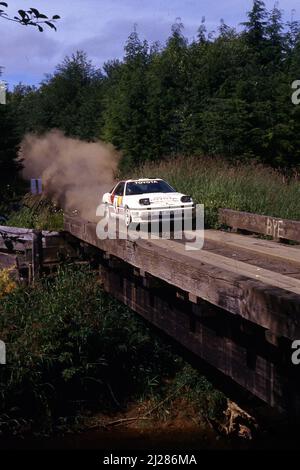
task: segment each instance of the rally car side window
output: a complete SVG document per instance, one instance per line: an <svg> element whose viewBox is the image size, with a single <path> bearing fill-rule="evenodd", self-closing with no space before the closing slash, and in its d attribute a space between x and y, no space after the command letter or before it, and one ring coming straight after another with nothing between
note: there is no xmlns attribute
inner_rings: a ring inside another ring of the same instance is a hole
<svg viewBox="0 0 300 470"><path fill-rule="evenodd" d="M114 192L115 195L118 196L123 196L125 184L125 182L120 182L117 186Z"/></svg>

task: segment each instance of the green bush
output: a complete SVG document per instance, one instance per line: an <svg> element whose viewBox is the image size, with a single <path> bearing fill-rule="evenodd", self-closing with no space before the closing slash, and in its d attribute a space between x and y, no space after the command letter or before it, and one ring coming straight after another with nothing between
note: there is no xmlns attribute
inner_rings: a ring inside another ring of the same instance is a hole
<svg viewBox="0 0 300 470"><path fill-rule="evenodd" d="M43 279L34 287L18 287L0 300L0 323L1 339L7 344L7 365L0 367L0 433L22 432L26 429L47 433L62 428L61 423L69 423L70 428L88 412L99 411L108 413L125 409L129 402L150 399L157 403L164 402L158 409L159 413L171 404L173 399L185 397L189 400L196 413L216 418L224 408L225 397L211 386L207 380L175 354L170 345L161 338L137 315L105 293L101 288L96 275L85 268L64 268L59 271L56 277ZM69 425L63 424L64 429Z"/></svg>
<svg viewBox="0 0 300 470"><path fill-rule="evenodd" d="M145 392L152 380L156 377L172 373L174 363L169 347L158 340L135 314L103 292L97 281L97 276L86 270L69 269L60 271L53 280L46 279L34 288L19 288L2 300L0 307L0 323L1 339L7 343L7 365L0 368L1 399L0 412L16 419L34 419L36 427L49 429L60 416L76 415L82 407L108 410L125 405L127 400Z"/></svg>

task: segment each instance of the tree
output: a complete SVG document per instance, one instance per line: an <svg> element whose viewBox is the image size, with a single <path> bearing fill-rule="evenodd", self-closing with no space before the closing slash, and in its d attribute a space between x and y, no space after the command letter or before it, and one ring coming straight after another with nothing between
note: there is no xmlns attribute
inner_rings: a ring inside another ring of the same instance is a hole
<svg viewBox="0 0 300 470"><path fill-rule="evenodd" d="M204 16L203 15L201 22L201 24L198 29L197 33L197 37L199 44L205 44L207 41L207 30L205 22L206 20Z"/></svg>
<svg viewBox="0 0 300 470"><path fill-rule="evenodd" d="M183 146L183 137L185 125L185 117L187 110L186 92L188 84L188 79L187 75L188 67L188 46L187 41L183 34L183 26L181 22L176 22L172 27L172 35L168 38L166 46L162 52L153 56L147 76L148 91L147 104L147 111L149 127L148 132L150 142L149 157L157 159L167 155L175 155L184 151Z"/></svg>
<svg viewBox="0 0 300 470"><path fill-rule="evenodd" d="M99 129L100 122L102 111L102 74L99 69L95 69L83 51L78 51L70 57L66 57L61 64L58 65L53 75L49 75L35 92L26 94L20 108L20 119L24 127L24 132L31 131L35 131L42 132L54 128L58 128L62 130L68 135L78 136L83 139L90 140L95 138Z"/></svg>
<svg viewBox="0 0 300 470"><path fill-rule="evenodd" d="M267 22L266 20L267 16L267 12L264 1L260 0L254 0L252 10L248 12L248 21L241 24L246 27L246 36L247 40L250 45L254 50L259 51L265 43L266 37L266 32Z"/></svg>
<svg viewBox="0 0 300 470"><path fill-rule="evenodd" d="M0 106L0 125L1 129L0 138L0 185L3 189L3 186L12 184L16 179L17 171L20 167L20 165L17 161L17 157L18 143L19 142L11 112L11 109L9 105L4 106Z"/></svg>
<svg viewBox="0 0 300 470"><path fill-rule="evenodd" d="M31 8L28 10L24 10L22 9L18 10L18 14L12 17L7 14L3 8L8 8L8 4L5 2L0 2L0 18L15 22L21 24L25 26L32 26L37 28L41 32L43 32L43 28L45 25L50 28L56 30L55 22L60 19L60 15L55 15L51 18L48 18L45 14L41 13L35 8Z"/></svg>
<svg viewBox="0 0 300 470"><path fill-rule="evenodd" d="M221 38L232 38L236 37L236 30L233 28L227 25L223 19L221 19L219 29L219 34Z"/></svg>
<svg viewBox="0 0 300 470"><path fill-rule="evenodd" d="M135 27L127 41L125 47L125 55L123 63L107 64L106 69L109 73L110 80L106 81L104 102L105 106L104 121L104 125L101 137L108 141L113 143L117 148L122 149L124 156L122 160L123 167L129 167L146 159L149 151L149 143L148 139L149 125L147 118L147 107L146 103L147 91L147 84L146 79L149 60L149 49L147 41L141 41Z"/></svg>
<svg viewBox="0 0 300 470"><path fill-rule="evenodd" d="M286 27L287 25L288 30L286 34L286 38L288 50L288 52L293 51L300 37L300 22L294 19L295 10L293 10L291 15L291 20L287 23Z"/></svg>
<svg viewBox="0 0 300 470"><path fill-rule="evenodd" d="M282 11L278 8L278 4L275 4L268 17L268 20L266 28L266 32L268 40L269 47L268 48L268 59L277 63L281 60L285 51L285 37L283 34L284 25L283 24L283 16Z"/></svg>
<svg viewBox="0 0 300 470"><path fill-rule="evenodd" d="M18 147L19 141L16 128L16 123L13 114L13 109L9 103L5 105L0 105L0 127L1 131L0 136L0 209L3 210L6 202L9 201L12 194L18 178L18 172L21 168L21 164L18 160ZM1 70L0 75L1 77Z"/></svg>

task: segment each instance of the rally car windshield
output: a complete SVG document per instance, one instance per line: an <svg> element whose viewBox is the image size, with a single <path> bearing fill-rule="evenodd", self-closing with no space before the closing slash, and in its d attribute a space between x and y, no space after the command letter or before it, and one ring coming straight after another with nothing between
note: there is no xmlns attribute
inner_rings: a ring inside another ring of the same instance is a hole
<svg viewBox="0 0 300 470"><path fill-rule="evenodd" d="M149 193L168 193L175 192L175 191L169 184L164 181L160 180L151 180L153 181L148 181L142 182L138 181L134 182L128 182L127 184L126 191L126 195L137 195Z"/></svg>

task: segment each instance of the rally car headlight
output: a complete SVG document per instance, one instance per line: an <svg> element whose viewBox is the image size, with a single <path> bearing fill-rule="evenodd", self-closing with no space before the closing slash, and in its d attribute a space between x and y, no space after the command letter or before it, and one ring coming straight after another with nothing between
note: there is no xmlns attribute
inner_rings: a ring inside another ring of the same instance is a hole
<svg viewBox="0 0 300 470"><path fill-rule="evenodd" d="M192 202L192 197L190 196L184 195L186 196L182 196L181 198L181 202L186 203Z"/></svg>
<svg viewBox="0 0 300 470"><path fill-rule="evenodd" d="M144 198L139 200L139 204L144 205L150 205L150 199L148 198Z"/></svg>

